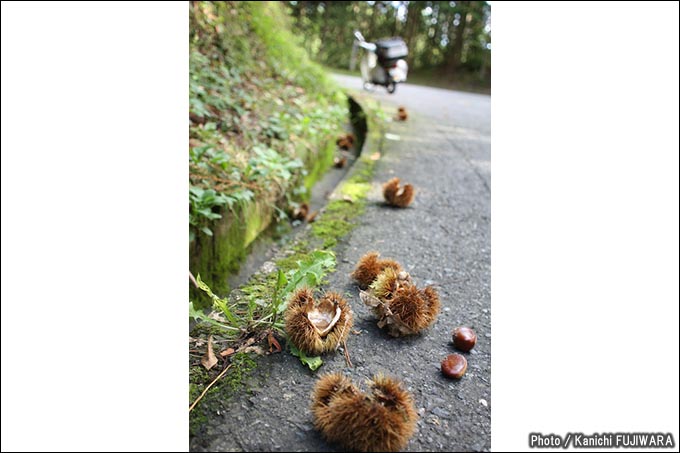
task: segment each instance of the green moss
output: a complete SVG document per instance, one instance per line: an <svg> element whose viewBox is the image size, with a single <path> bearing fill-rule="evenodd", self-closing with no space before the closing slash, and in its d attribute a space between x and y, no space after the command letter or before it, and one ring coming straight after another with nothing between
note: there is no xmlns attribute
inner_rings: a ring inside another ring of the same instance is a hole
<svg viewBox="0 0 680 453"><path fill-rule="evenodd" d="M194 436L198 434L201 427L204 426L207 421L206 411L202 410L195 409L190 413L189 420L189 430L190 436Z"/></svg>
<svg viewBox="0 0 680 453"><path fill-rule="evenodd" d="M348 183L341 189L341 193L350 197L353 199L361 198L364 197L370 188L370 184L366 183Z"/></svg>
<svg viewBox="0 0 680 453"><path fill-rule="evenodd" d="M190 413L190 420L189 427L191 436L196 435L207 420L207 414L224 409L224 402L243 387L247 378L252 374L257 365L255 361L248 353L237 353L231 359L231 367L227 373L211 387L199 403ZM204 389L220 371L216 370L209 372L200 366L193 366L190 370L190 404L194 402Z"/></svg>
<svg viewBox="0 0 680 453"><path fill-rule="evenodd" d="M251 375L257 365L255 361L249 354L241 353L236 353L232 359L232 368L224 380L220 387L224 397L224 390L229 391L232 393L240 389L240 388L244 383L246 378Z"/></svg>
<svg viewBox="0 0 680 453"><path fill-rule="evenodd" d="M227 213L223 221L215 224L213 228L213 236L208 236L200 233L190 245L190 268L195 275L200 274L202 280L206 282L216 294L227 294L230 290L227 280L227 276L238 270L240 263L246 256L246 246L245 241L247 233L246 223L232 220L234 218L245 217L241 209L237 209L235 214ZM190 299L194 301L198 308L208 308L211 303L210 299L201 291L190 285Z"/></svg>
<svg viewBox="0 0 680 453"><path fill-rule="evenodd" d="M362 158L355 164L356 168L352 176L342 184L338 191L342 196L349 197L351 201L345 199L335 200L329 203L320 217L312 226L312 234L321 240L323 248L332 248L336 246L339 239L347 235L357 225L353 221L365 211L365 198L371 186L375 162L369 159Z"/></svg>
<svg viewBox="0 0 680 453"><path fill-rule="evenodd" d="M336 146L334 141L330 138L327 138L326 142L320 146L318 152L314 153L310 153L311 158L306 161L307 174L304 178L304 186L306 187L308 195L313 186L333 164Z"/></svg>
<svg viewBox="0 0 680 453"><path fill-rule="evenodd" d="M285 272L296 268L299 261L303 260L307 257L308 251L299 251L285 258L281 259L276 262L277 268Z"/></svg>
<svg viewBox="0 0 680 453"><path fill-rule="evenodd" d="M323 248L333 248L337 244L337 240L347 234L353 229L353 225L351 223L341 219L335 220L336 219L328 220L328 219L322 222L315 223L312 228L313 233L319 238L323 239Z"/></svg>
<svg viewBox="0 0 680 453"><path fill-rule="evenodd" d="M191 405L200 395L205 387L210 381L209 375L207 370L201 366L191 366L189 372L189 405ZM197 406L190 414L190 421L189 426L191 435L195 435L200 428L207 420L206 411Z"/></svg>
<svg viewBox="0 0 680 453"><path fill-rule="evenodd" d="M192 328L190 332L190 336L196 338L207 338L211 335L215 337L219 337L224 336L224 330L219 327L215 325L209 324L203 322L199 322Z"/></svg>
<svg viewBox="0 0 680 453"><path fill-rule="evenodd" d="M202 391L199 384L191 383L188 385L190 386L189 397L190 404L197 399Z"/></svg>
<svg viewBox="0 0 680 453"><path fill-rule="evenodd" d="M310 250L308 241L303 239L298 239L290 248L290 250L294 252L306 253Z"/></svg>
<svg viewBox="0 0 680 453"><path fill-rule="evenodd" d="M239 289L242 293L251 298L269 301L274 293L277 281L277 273L273 272L268 274L256 274L244 285ZM303 240L298 240L289 250L293 253L276 261L276 268L285 273L298 267L298 262L303 261L309 257L310 249L307 241Z"/></svg>
<svg viewBox="0 0 680 453"><path fill-rule="evenodd" d="M194 366L196 367L191 367L189 375L190 377L190 382L195 383L201 383L205 381L208 376L208 372L204 367Z"/></svg>

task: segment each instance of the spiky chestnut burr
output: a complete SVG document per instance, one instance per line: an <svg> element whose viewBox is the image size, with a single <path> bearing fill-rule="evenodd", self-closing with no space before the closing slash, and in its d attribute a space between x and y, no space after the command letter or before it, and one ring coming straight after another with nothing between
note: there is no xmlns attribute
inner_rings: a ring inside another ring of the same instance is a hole
<svg viewBox="0 0 680 453"><path fill-rule="evenodd" d="M339 373L330 373L321 376L316 384L314 389L311 408L316 418L324 424L328 422L326 418L327 413L326 410L332 398L342 394L354 395L359 393L358 389L354 386L349 378Z"/></svg>
<svg viewBox="0 0 680 453"><path fill-rule="evenodd" d="M415 195L415 188L410 184L406 184L402 187L400 187L400 180L398 177L394 177L383 185L383 194L384 198L388 204L397 207L404 208L411 204Z"/></svg>
<svg viewBox="0 0 680 453"><path fill-rule="evenodd" d="M298 207L294 208L290 216L291 216L292 220L299 220L304 221L307 216L309 212L309 206L308 204L303 202Z"/></svg>
<svg viewBox="0 0 680 453"><path fill-rule="evenodd" d="M360 291L360 297L363 302L370 307L379 319L378 327L382 328L386 326L390 335L395 336L414 335L433 324L439 312L441 303L437 292L433 287L429 286L422 290L418 289L411 281L407 274L403 272L398 274L391 270L384 270L372 284L369 292Z"/></svg>
<svg viewBox="0 0 680 453"><path fill-rule="evenodd" d="M293 293L289 299L288 306L289 310L294 307L301 307L306 305L310 302L314 302L314 297L313 293L311 289L306 287L301 287Z"/></svg>
<svg viewBox="0 0 680 453"><path fill-rule="evenodd" d="M344 168L347 163L347 157L343 156L341 157L335 157L334 160L334 167L337 168Z"/></svg>
<svg viewBox="0 0 680 453"><path fill-rule="evenodd" d="M400 289L404 287L413 284L409 274L404 271L398 271L392 268L387 268L379 274L370 286L371 294L384 301L392 300Z"/></svg>
<svg viewBox="0 0 680 453"><path fill-rule="evenodd" d="M355 140L355 136L351 133L341 135L336 141L336 144L339 145L342 141L346 141L350 143L351 144L353 144Z"/></svg>
<svg viewBox="0 0 680 453"><path fill-rule="evenodd" d="M437 292L432 285L425 287L422 293L423 298L427 301L427 307L426 314L430 320L428 326L432 324L436 319L439 313L441 308L441 304L439 296Z"/></svg>
<svg viewBox="0 0 680 453"><path fill-rule="evenodd" d="M399 451L406 446L415 429L417 418L412 397L397 380L379 374L369 381L370 393L365 393L354 386L349 379L339 374L322 376L316 386L312 398L312 409L315 427L322 433L327 440L337 443L350 450L363 451Z"/></svg>
<svg viewBox="0 0 680 453"><path fill-rule="evenodd" d="M314 299L312 291L307 288L301 288L293 293L289 301L285 317L285 329L291 342L299 349L308 354L313 355L334 351L347 337L353 324L353 315L350 307L346 300L338 293L334 292L327 293L318 301Z"/></svg>
<svg viewBox="0 0 680 453"><path fill-rule="evenodd" d="M349 133L339 137L336 141L336 145L342 149L345 150L349 150L353 145L355 140L355 136L353 134Z"/></svg>
<svg viewBox="0 0 680 453"><path fill-rule="evenodd" d="M351 275L351 277L355 279L361 289L367 289L369 286L377 277L381 272L388 268L394 269L397 273L402 271L401 265L395 261L390 259L380 259L378 252L373 251L365 254L360 259Z"/></svg>

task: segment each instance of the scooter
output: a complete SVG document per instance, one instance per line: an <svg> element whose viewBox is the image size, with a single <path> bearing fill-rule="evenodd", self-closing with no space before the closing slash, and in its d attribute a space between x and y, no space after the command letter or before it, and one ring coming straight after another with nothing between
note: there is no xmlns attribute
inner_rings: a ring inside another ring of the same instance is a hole
<svg viewBox="0 0 680 453"><path fill-rule="evenodd" d="M370 90L374 85L384 86L389 94L395 93L397 83L405 82L407 78L408 66L405 60L408 54L408 49L405 42L400 38L391 38L378 40L374 43L367 42L359 31L355 31L350 70L354 70L357 55L359 48L364 50L360 63L360 70L364 89Z"/></svg>

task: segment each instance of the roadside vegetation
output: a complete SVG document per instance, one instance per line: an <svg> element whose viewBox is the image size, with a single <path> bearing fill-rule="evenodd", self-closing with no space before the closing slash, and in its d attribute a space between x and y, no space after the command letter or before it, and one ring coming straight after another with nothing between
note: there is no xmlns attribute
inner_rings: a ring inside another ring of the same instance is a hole
<svg viewBox="0 0 680 453"><path fill-rule="evenodd" d="M300 358L301 365L315 371L323 364L321 357L308 357L287 344L282 322L289 294L300 286L319 287L336 266L334 249L343 236L350 232L364 208L376 157L359 157L330 202L310 226L273 260L272 265L251 277L244 286L234 289L225 286L226 272L236 268L246 249L242 244L260 231L248 229L253 213L260 216L255 223L260 227L266 221L289 222L288 215L309 198L311 185L333 164L337 136L350 120L347 96L332 82L321 67L310 61L298 38L291 33L284 7L276 2L190 2L190 79L189 220L192 281L189 306L190 327L189 364L190 430L194 434L210 411L218 410L231 393L237 390L257 363L253 357L268 353L291 353ZM370 122L385 116L372 106ZM239 246L240 254L224 258ZM374 128L374 134L381 134L380 128Z"/></svg>
<svg viewBox="0 0 680 453"><path fill-rule="evenodd" d="M226 382L218 368L249 366L234 372L243 380L257 364L253 361L234 363L232 358L244 355L259 355L271 353L291 353L300 359L302 365L315 372L323 363L322 357L308 357L287 341L283 318L290 294L302 286L313 288L325 285L326 278L336 267L335 250L340 242L357 224L358 217L365 211L367 193L371 187L374 167L380 156L381 111L374 111L369 114L373 122L371 143L377 148L370 156L362 156L354 165L348 177L334 192L333 198L320 214L315 222L274 258L273 264L254 274L246 284L223 297L218 296L197 277L196 284L212 299L212 310L207 313L190 304L190 316L195 324L190 333L190 398L192 403L200 402L190 415L192 434L199 430L207 412L219 410L234 390L234 380L229 369ZM205 370L204 362L216 365L214 370Z"/></svg>
<svg viewBox="0 0 680 453"><path fill-rule="evenodd" d="M310 186L333 164L334 138L348 120L347 98L321 67L310 61L297 36L290 33L286 11L276 2L190 2L190 17L189 237L191 268L216 290L227 292L226 277L236 270L247 252L247 246L273 221L286 219L286 214L308 199ZM191 295L205 305L211 302L192 289Z"/></svg>

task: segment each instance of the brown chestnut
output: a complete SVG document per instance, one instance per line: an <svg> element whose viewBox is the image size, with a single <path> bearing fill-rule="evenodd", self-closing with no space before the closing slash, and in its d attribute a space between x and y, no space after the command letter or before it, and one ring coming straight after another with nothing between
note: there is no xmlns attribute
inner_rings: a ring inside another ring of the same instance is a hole
<svg viewBox="0 0 680 453"><path fill-rule="evenodd" d="M468 352L475 346L477 339L477 335L471 328L467 327L457 327L453 332L453 343L456 348L464 352Z"/></svg>
<svg viewBox="0 0 680 453"><path fill-rule="evenodd" d="M465 357L459 354L455 353L447 356L441 363L441 369L443 374L448 377L453 378L459 379L465 374L467 367L467 361Z"/></svg>

